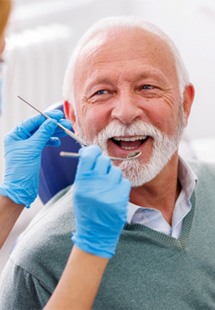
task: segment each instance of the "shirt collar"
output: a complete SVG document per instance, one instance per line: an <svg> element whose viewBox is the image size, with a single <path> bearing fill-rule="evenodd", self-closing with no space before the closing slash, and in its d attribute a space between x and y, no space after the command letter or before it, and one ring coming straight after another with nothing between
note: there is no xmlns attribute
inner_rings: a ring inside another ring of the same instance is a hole
<svg viewBox="0 0 215 310"><path fill-rule="evenodd" d="M181 186L181 192L179 196L180 198L180 202L183 200L187 202L190 201L191 196L195 188L195 186L197 182L197 177L196 175L188 164L180 157L179 158L178 172L178 176ZM136 205L129 201L127 215L127 222L130 223L136 211L140 208L147 209L147 207L143 207L138 205ZM152 210L156 210L151 208L150 208ZM177 200L176 203L177 205Z"/></svg>

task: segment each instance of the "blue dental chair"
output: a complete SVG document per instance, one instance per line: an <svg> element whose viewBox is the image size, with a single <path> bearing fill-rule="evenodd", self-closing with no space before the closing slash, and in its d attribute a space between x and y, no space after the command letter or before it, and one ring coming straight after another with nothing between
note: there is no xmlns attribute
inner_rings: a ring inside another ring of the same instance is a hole
<svg viewBox="0 0 215 310"><path fill-rule="evenodd" d="M42 154L40 174L39 191L39 196L41 200L44 204L48 202L56 193L73 183L76 171L78 160L77 158L68 158L59 156L60 151L74 152L78 152L80 148L80 144L78 143L69 136L61 137L61 143L60 147L52 147L48 146L44 149ZM63 111L63 105L53 107Z"/></svg>

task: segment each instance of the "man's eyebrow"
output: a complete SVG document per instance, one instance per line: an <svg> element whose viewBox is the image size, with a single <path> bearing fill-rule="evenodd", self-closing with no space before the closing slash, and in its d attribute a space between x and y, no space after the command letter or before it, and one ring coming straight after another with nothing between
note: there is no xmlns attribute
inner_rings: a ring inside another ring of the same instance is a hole
<svg viewBox="0 0 215 310"><path fill-rule="evenodd" d="M139 80L140 80L152 77L152 78L156 78L158 80L166 80L165 76L159 71L155 70L148 70L146 71L145 71L139 74L138 78L136 79Z"/></svg>
<svg viewBox="0 0 215 310"><path fill-rule="evenodd" d="M86 90L89 90L94 87L101 85L113 85L114 81L109 80L111 79L100 77L102 78L98 77L96 78L91 80L88 85L87 84Z"/></svg>
<svg viewBox="0 0 215 310"><path fill-rule="evenodd" d="M159 71L154 69L147 69L149 70L144 70L138 73L138 72L135 74L133 78L137 81L140 81L148 78L154 78L159 81L166 81L166 79L164 75ZM94 87L101 85L112 85L118 81L117 77L113 77L109 78L105 76L101 75L103 76L96 75L96 76L90 78L89 84L87 85L86 90L89 90ZM130 79L128 75L128 80Z"/></svg>

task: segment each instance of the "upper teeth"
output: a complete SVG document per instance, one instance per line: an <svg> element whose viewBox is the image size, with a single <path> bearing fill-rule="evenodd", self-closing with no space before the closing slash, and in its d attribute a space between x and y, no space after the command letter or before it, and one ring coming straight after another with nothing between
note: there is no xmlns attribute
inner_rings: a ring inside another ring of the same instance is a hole
<svg viewBox="0 0 215 310"><path fill-rule="evenodd" d="M131 141L144 140L148 137L144 135L144 136L129 137L113 137L114 140L119 141Z"/></svg>

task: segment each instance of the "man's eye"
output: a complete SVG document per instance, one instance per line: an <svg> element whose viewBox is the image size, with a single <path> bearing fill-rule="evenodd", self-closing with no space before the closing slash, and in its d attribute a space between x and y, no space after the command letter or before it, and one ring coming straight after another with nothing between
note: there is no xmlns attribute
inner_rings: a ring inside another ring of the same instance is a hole
<svg viewBox="0 0 215 310"><path fill-rule="evenodd" d="M141 88L141 89L145 90L149 90L154 89L154 86L153 85L145 84L146 85L142 85Z"/></svg>
<svg viewBox="0 0 215 310"><path fill-rule="evenodd" d="M95 91L94 95L102 95L107 94L107 90L100 90L96 92Z"/></svg>

